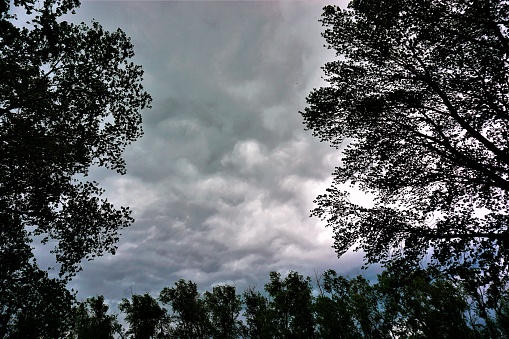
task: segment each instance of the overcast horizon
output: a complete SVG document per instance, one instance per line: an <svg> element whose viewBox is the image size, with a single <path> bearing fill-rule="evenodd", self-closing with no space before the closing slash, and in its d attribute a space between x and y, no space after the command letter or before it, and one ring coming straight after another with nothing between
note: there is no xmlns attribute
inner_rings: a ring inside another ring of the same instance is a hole
<svg viewBox="0 0 509 339"><path fill-rule="evenodd" d="M330 268L346 276L367 275L372 279L379 269L362 270L362 253L349 253L339 260L333 248L332 230L316 218L309 218L314 198L331 185L333 168L340 164L340 153L305 130L300 112L306 107L305 98L313 88L323 85L321 65L335 58L334 52L326 49L319 20L324 5L345 2L305 1L83 1L72 21L89 23L94 18L109 32L119 27L132 39L136 55L133 61L143 66L145 73L144 87L153 97L152 109L143 111L144 136L126 149L127 175L121 176L105 169L92 169L88 180L97 180L106 191L105 196L117 206L130 206L136 221L132 226L122 231L116 255L108 255L83 264L83 268L68 286L78 291L78 300L101 294L113 304L130 295L148 293L156 296L163 287L172 287L178 279L193 280L203 292L218 284L234 284L239 294L250 285L261 291L271 271L287 272L291 270L310 276Z"/></svg>

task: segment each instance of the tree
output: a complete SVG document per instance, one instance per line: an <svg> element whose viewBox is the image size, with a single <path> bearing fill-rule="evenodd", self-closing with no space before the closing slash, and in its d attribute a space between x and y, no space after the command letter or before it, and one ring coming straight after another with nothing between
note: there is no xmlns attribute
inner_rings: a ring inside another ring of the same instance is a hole
<svg viewBox="0 0 509 339"><path fill-rule="evenodd" d="M40 270L34 265L26 265L20 270L15 272L13 276L8 276L0 282L0 338L32 339L43 338L60 338L67 332L71 325L71 309L74 299L74 295L66 289L64 281L49 278L48 273ZM4 267L10 263L0 261L1 271L4 275Z"/></svg>
<svg viewBox="0 0 509 339"><path fill-rule="evenodd" d="M109 308L107 304L105 304L104 296L102 296L88 298L85 302L80 302L73 308L74 312L73 338L82 339L113 339L115 333L121 333L121 325L119 324L115 315L107 314Z"/></svg>
<svg viewBox="0 0 509 339"><path fill-rule="evenodd" d="M424 259L454 276L466 278L473 271L480 287L487 284L503 289L507 287L509 248L509 151L509 85L507 81L509 50L509 5L504 1L490 0L454 1L432 0L407 1L353 0L345 11L335 6L325 6L322 21L326 29L323 35L331 49L336 50L339 59L325 64L324 69L329 86L313 90L307 99L309 105L302 114L306 125L316 136L338 148L344 148L341 167L336 168L334 182L325 194L318 196L312 214L325 220L334 231L336 252L341 255L351 248L364 251L367 263L394 264L407 271ZM345 189L349 184L375 196L373 207L366 207L350 201Z"/></svg>
<svg viewBox="0 0 509 339"><path fill-rule="evenodd" d="M70 279L80 268L80 262L108 253L114 254L120 230L134 222L127 207L117 209L100 195L104 192L96 182L87 182L85 178L91 166L103 166L125 174L125 164L121 157L124 148L142 134L140 110L149 106L151 99L141 85L143 70L128 60L134 55L130 39L120 30L106 33L98 23L76 25L62 20L62 15L73 11L79 4L79 0L16 0L0 2L0 163L0 296L9 295L9 299L0 297L1 327L6 329L38 300L29 300L36 295L27 292L41 286L41 279L49 281L46 287L53 286L55 297L65 295L64 286L57 278L48 278L35 260L30 244L36 236L46 244L51 242L61 279ZM12 7L23 14L28 21L20 24ZM71 304L67 302L61 314L70 315ZM42 312L39 321L47 314ZM39 295L48 295L46 290Z"/></svg>
<svg viewBox="0 0 509 339"><path fill-rule="evenodd" d="M350 302L350 311L352 312L355 324L362 334L362 338L373 338L371 339L390 337L388 327L384 322L380 308L380 297L375 288L373 288L365 277L361 276L358 276L349 280L348 287Z"/></svg>
<svg viewBox="0 0 509 339"><path fill-rule="evenodd" d="M386 271L378 276L378 281L374 288L378 293L380 297L384 316L396 337L417 338L471 338L480 337L480 333L475 333L474 329L468 325L467 315L469 310L468 297L461 287L456 285L451 281L436 273L430 271L418 270L407 276L401 276L396 272ZM492 338L496 338L499 336L486 336Z"/></svg>
<svg viewBox="0 0 509 339"><path fill-rule="evenodd" d="M256 292L252 287L243 292L243 303L245 307L243 315L244 315L246 324L245 337L255 339L268 338L272 338L272 330L268 300L260 292Z"/></svg>
<svg viewBox="0 0 509 339"><path fill-rule="evenodd" d="M314 338L314 324L310 277L305 278L297 273L291 271L285 279L281 281L281 275L277 272L270 272L270 281L265 286L265 291L269 293L270 304L269 302L272 325L272 336L279 338Z"/></svg>
<svg viewBox="0 0 509 339"><path fill-rule="evenodd" d="M500 333L500 337L509 337L509 293L506 292L505 294L494 307L495 319L493 320L494 326L496 326L498 330L498 333Z"/></svg>
<svg viewBox="0 0 509 339"><path fill-rule="evenodd" d="M348 279L338 275L334 270L328 270L322 274L323 282L323 287L319 285L321 292L315 300L314 307L316 318L316 322L318 330L318 336L321 338L357 339L362 337L361 333L355 324L355 315L352 311L351 302L350 283ZM372 311L371 307L368 311Z"/></svg>
<svg viewBox="0 0 509 339"><path fill-rule="evenodd" d="M210 326L204 301L197 290L197 285L191 281L186 281L181 279L175 283L175 287L171 288L165 287L160 293L159 300L164 304L170 304L172 312L172 319L175 324L173 332L176 337L181 338L209 338Z"/></svg>
<svg viewBox="0 0 509 339"><path fill-rule="evenodd" d="M125 318L130 327L126 334L131 334L131 338L138 339L149 339L158 337L165 334L157 331L164 327L162 323L165 319L165 310L156 302L158 301L147 293L143 295L133 295L130 302L128 299L124 298L119 305L119 309L126 314Z"/></svg>
<svg viewBox="0 0 509 339"><path fill-rule="evenodd" d="M243 324L238 318L242 309L242 302L240 296L236 294L235 286L229 285L222 285L218 286L214 286L212 292L204 292L204 304L209 316L210 322L212 326L212 338L227 339L239 338L243 332Z"/></svg>

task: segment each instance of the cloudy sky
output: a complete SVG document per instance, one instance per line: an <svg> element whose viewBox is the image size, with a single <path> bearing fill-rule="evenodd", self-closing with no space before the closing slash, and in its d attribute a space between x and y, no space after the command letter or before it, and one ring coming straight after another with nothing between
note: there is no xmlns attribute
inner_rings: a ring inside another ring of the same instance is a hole
<svg viewBox="0 0 509 339"><path fill-rule="evenodd" d="M237 1L85 1L74 20L89 22L94 18L110 31L120 27L132 38L136 53L135 62L144 66L146 90L153 95L153 108L144 112L144 136L125 151L128 175L122 176L106 170L94 170L92 176L106 189L108 198L118 205L131 206L136 222L128 229L124 229L116 256L105 256L87 264L69 286L79 291L79 299L101 294L113 302L134 293L150 293L156 296L161 289L182 278L196 282L200 290L210 290L213 285L224 283L236 284L240 294L248 285L261 290L271 271L295 270L307 276L331 268L350 276L367 273L360 270L360 254L350 254L338 261L332 246L332 233L321 221L309 217L313 199L330 185L332 172L339 163L339 153L305 131L299 111L306 106L305 99L310 90L323 84L321 66L335 55L324 47L319 20L325 1Z"/></svg>

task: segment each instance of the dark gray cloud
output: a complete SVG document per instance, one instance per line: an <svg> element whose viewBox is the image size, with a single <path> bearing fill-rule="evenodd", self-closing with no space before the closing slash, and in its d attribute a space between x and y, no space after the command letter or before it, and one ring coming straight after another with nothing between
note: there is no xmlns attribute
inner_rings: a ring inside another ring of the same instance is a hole
<svg viewBox="0 0 509 339"><path fill-rule="evenodd" d="M339 153L317 140L304 130L298 111L304 109L306 96L312 88L322 85L320 66L335 56L323 47L319 19L324 2L315 1L307 2L203 2L85 1L78 13L79 21L94 18L108 29L122 28L131 36L137 53L135 61L145 68L145 87L154 96L153 109L143 113L145 136L129 147L125 153L128 174L120 177L103 169L94 170L91 174L106 188L109 199L119 205L130 205L137 222L123 232L117 255L103 257L88 263L71 284L82 298L102 293L113 302L134 293L156 293L181 278L194 280L202 290L218 283L235 283L241 290L249 285L264 286L270 270L295 270L307 275L330 268L349 274L357 274L361 255L353 254L338 260L332 248L332 233L319 220L308 218L313 199L329 186L333 169L339 162Z"/></svg>

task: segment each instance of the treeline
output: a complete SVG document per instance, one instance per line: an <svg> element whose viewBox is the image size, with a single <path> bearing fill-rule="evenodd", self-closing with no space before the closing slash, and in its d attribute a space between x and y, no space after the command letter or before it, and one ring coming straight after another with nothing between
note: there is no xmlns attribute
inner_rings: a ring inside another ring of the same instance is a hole
<svg viewBox="0 0 509 339"><path fill-rule="evenodd" d="M201 295L193 281L178 280L173 287L164 287L157 299L148 294L134 295L129 299L123 299L118 308L125 316L126 329L122 328L116 316L109 313L103 296L90 298L73 308L73 330L68 334L69 338L195 338L436 338L509 338L509 300L507 295L500 296L499 300L488 305L482 299L469 294L463 286L424 270L406 276L388 271L383 272L374 285L362 276L348 278L337 275L335 271L330 270L312 279L291 271L284 279L278 272L271 272L269 281L260 292L251 287L238 295L235 286L227 285L216 286Z"/></svg>

